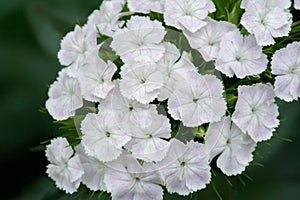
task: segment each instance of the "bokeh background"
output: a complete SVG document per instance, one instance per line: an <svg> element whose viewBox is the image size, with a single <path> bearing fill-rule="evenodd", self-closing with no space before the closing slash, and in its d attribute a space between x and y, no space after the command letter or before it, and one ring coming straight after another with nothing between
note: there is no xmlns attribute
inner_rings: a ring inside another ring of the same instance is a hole
<svg viewBox="0 0 300 200"><path fill-rule="evenodd" d="M66 196L55 188L54 184L45 173L47 163L43 151L37 151L39 143L57 136L57 126L53 126L51 117L38 111L47 99L47 86L54 81L60 68L56 55L59 48L60 39L78 23L83 24L90 13L100 5L101 0L76 1L72 0L0 0L0 7L0 146L0 199L34 200L45 199L76 199L76 196ZM233 187L222 177L215 178L215 186L224 199L249 199L264 200L269 199L276 200L289 199L287 200L300 199L300 102L295 102L287 104L279 101L282 123L276 136L272 141L260 145L256 157L256 161L261 164L252 165L247 168L247 173L253 181L245 176L232 180ZM198 193L196 199L219 199L211 185L207 189ZM178 197L165 195L170 199L185 199ZM279 138L289 138L294 142L288 142Z"/></svg>

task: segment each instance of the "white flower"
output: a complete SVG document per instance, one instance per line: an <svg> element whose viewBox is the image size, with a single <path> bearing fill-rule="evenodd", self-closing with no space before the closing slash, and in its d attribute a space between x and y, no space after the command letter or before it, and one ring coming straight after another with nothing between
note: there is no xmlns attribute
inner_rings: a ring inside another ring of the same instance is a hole
<svg viewBox="0 0 300 200"><path fill-rule="evenodd" d="M217 122L211 123L205 135L204 142L205 140L205 147L210 156L211 161L216 155L220 154L217 160L217 166L221 169L223 173L229 176L236 175L242 173L249 164L253 159L252 153L255 149L256 144L249 136L244 134L233 122L232 124L230 117L223 117L221 121Z"/></svg>
<svg viewBox="0 0 300 200"><path fill-rule="evenodd" d="M164 39L166 32L160 21L155 20L151 21L149 17L133 16L127 23L125 28L117 30L113 36L113 40L110 46L118 54L125 63L135 61L148 60L156 62L162 57L165 50L163 46L158 44Z"/></svg>
<svg viewBox="0 0 300 200"><path fill-rule="evenodd" d="M140 112L147 110L156 110L156 106L152 104L142 104L135 100L131 100L123 96L120 91L119 86L119 81L116 81L116 86L104 100L100 102L99 108L100 112L104 111L108 111L115 114L115 118L116 116L121 124L122 121L126 123L132 119L137 117L136 115Z"/></svg>
<svg viewBox="0 0 300 200"><path fill-rule="evenodd" d="M207 17L205 21L207 25L201 29L193 33L192 33L188 31L184 31L184 34L192 48L197 49L201 54L204 60L207 61L215 60L219 51L220 45L221 40L225 34L236 29L236 26L230 23L223 21L218 22L208 17Z"/></svg>
<svg viewBox="0 0 300 200"><path fill-rule="evenodd" d="M68 75L72 76L73 77L77 77L78 70L86 63L86 56L95 48L97 48L96 33L92 31L90 31L85 27L82 28L77 25L76 24L74 31L70 32L62 39L61 44L61 48L59 52L58 51L58 56L60 64L65 66L69 66L68 71Z"/></svg>
<svg viewBox="0 0 300 200"><path fill-rule="evenodd" d="M80 108L83 106L83 102L81 94L80 86L77 80L74 78L69 77L66 72L66 68L59 72L59 76L55 82L51 85L48 94L49 98L46 102L46 107L51 116L56 120L61 121L59 120L64 120L70 117L75 115L75 113L76 109Z"/></svg>
<svg viewBox="0 0 300 200"><path fill-rule="evenodd" d="M112 195L112 200L163 200L163 189L158 185L162 182L160 176L157 171L153 170L149 170L150 167L148 167L144 164L142 167L139 162L131 157L126 157L124 158L120 157L116 162L117 167L110 167L110 169L105 175L104 180L108 190Z"/></svg>
<svg viewBox="0 0 300 200"><path fill-rule="evenodd" d="M209 163L208 160L208 156L204 150L202 144L196 142L190 141L189 143L185 144L176 139L172 139L171 142L170 149L166 157L162 161L157 164L160 169L162 175L166 185L168 192L173 193L175 192L181 195L187 195L195 191L205 188L210 181L211 176Z"/></svg>
<svg viewBox="0 0 300 200"><path fill-rule="evenodd" d="M113 114L109 112L100 112L96 114L89 113L81 123L81 130L83 135L82 138L82 144L87 154L96 158L100 161L105 162L114 160L119 157L122 151L122 147L131 140L131 137L123 132L116 124L117 120L115 119Z"/></svg>
<svg viewBox="0 0 300 200"><path fill-rule="evenodd" d="M272 135L272 133L279 124L279 120L277 118L279 114L277 105L275 103L273 87L263 84L257 84L252 86L238 86L238 99L235 108L235 110L232 116L232 120L243 132L247 134L256 142L258 142L270 139Z"/></svg>
<svg viewBox="0 0 300 200"><path fill-rule="evenodd" d="M201 75L195 72L188 72L186 76L184 81L180 81L177 85L174 92L170 97L168 101L168 113L176 120L181 120L185 126L190 127L195 127L200 125L204 123L219 121L226 111L226 103L222 95L223 91L223 85L219 79L212 75Z"/></svg>
<svg viewBox="0 0 300 200"><path fill-rule="evenodd" d="M206 25L206 23L203 19L207 18L208 14L215 11L215 7L212 1L210 0L200 0L202 1L196 0L166 0L165 5L164 19L166 24L172 26L173 26L179 29L186 29L191 32L193 33L200 29Z"/></svg>
<svg viewBox="0 0 300 200"><path fill-rule="evenodd" d="M291 29L292 20L292 16L290 12L285 8L286 6L285 1L283 2L282 7L278 7L277 2L269 5L268 0L263 0L259 1L249 1L246 5L245 12L241 19L241 23L250 33L254 35L258 44L262 46L270 45L275 43L275 40L273 38L279 37L288 36L289 32Z"/></svg>
<svg viewBox="0 0 300 200"><path fill-rule="evenodd" d="M68 142L65 138L56 138L51 140L51 144L47 145L46 150L46 156L48 160L49 160L51 164L47 165L47 171L46 171L50 178L52 178L55 182L57 187L71 194L77 191L81 181L81 178L84 173L78 156L76 155L73 156L73 151Z"/></svg>
<svg viewBox="0 0 300 200"><path fill-rule="evenodd" d="M148 13L151 11L158 12L158 13L162 13L164 12L164 8L165 0L127 0L128 2L128 7L131 12L135 12L147 14Z"/></svg>
<svg viewBox="0 0 300 200"><path fill-rule="evenodd" d="M300 10L300 0L294 0L294 8L298 10Z"/></svg>
<svg viewBox="0 0 300 200"><path fill-rule="evenodd" d="M87 26L92 28L95 30L93 31L98 31L102 34L109 36L113 36L114 32L121 27L124 23L124 21L118 21L121 16L121 12L123 8L124 2L120 1L103 1L101 5L99 10L95 10L88 18Z"/></svg>
<svg viewBox="0 0 300 200"><path fill-rule="evenodd" d="M161 72L157 68L156 64L142 63L138 63L140 62L134 63L126 65L121 67L121 71L120 90L123 95L128 98L133 100L137 100L139 102L144 104L148 103L152 101L157 97L159 93L159 89L163 86L164 80Z"/></svg>
<svg viewBox="0 0 300 200"><path fill-rule="evenodd" d="M171 137L171 126L167 117L162 115L157 114L157 111L149 110L145 110L145 111L137 113L130 123L127 124L127 132L132 136L132 140L129 148L134 158L141 159L147 162L155 161L155 162L159 161L163 159L167 153L169 149L169 142L165 140Z"/></svg>
<svg viewBox="0 0 300 200"><path fill-rule="evenodd" d="M265 3L265 4L268 8L279 7L284 9L288 9L291 5L291 0L256 0L256 2L262 4L260 3ZM251 0L243 0L241 3L241 8L246 9L250 1Z"/></svg>
<svg viewBox="0 0 300 200"><path fill-rule="evenodd" d="M102 162L86 154L82 145L81 144L77 146L76 145L75 151L76 149L76 155L78 155L83 169L84 173L82 177L82 183L86 185L90 190L95 191L101 190L102 191L106 191L106 187L104 181L104 175L106 172L106 165Z"/></svg>
<svg viewBox="0 0 300 200"><path fill-rule="evenodd" d="M266 55L262 53L262 47L258 46L253 36L249 36L243 37L237 29L234 31L232 31L224 36L221 41L220 45L220 49L218 55L216 59L216 69L220 71L229 77L233 77L235 73L236 77L241 79L251 75L256 75L262 73L267 68L267 64L268 60Z"/></svg>
<svg viewBox="0 0 300 200"><path fill-rule="evenodd" d="M271 67L272 71L271 72L277 76L274 83L275 91L276 96L288 102L296 100L300 97L300 58L299 60L300 54L300 42L294 42L291 44L287 45L287 47L276 51L272 58Z"/></svg>
<svg viewBox="0 0 300 200"><path fill-rule="evenodd" d="M78 80L80 84L82 92L83 97L87 100L90 101L95 102L99 101L100 98L105 98L109 92L113 89L114 85L111 80L114 73L116 72L117 68L113 62L109 61L106 64L98 55L98 47L93 53L88 56L88 60L85 66L81 69L79 74L78 75Z"/></svg>
<svg viewBox="0 0 300 200"><path fill-rule="evenodd" d="M164 46L165 44L166 51L163 58L157 63L158 67L158 70L161 71L164 78L164 84L162 88L160 89L159 93L158 100L162 101L168 98L174 90L174 87L179 80L183 74L189 71L197 71L196 67L193 64L188 57L188 54L185 52L183 52L181 57L179 60L180 54L180 53L176 46L170 43L165 43Z"/></svg>

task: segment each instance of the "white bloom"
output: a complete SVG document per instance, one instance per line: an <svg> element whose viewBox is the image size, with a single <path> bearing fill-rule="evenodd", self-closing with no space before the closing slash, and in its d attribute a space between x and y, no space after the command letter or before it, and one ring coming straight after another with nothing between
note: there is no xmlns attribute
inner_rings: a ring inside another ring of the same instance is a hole
<svg viewBox="0 0 300 200"><path fill-rule="evenodd" d="M110 93L104 100L100 102L99 108L100 112L107 111L108 111L115 114L115 118L116 116L118 118L120 123L122 122L126 123L131 120L137 117L136 115L140 112L147 110L156 110L156 106L152 104L142 104L137 101L128 99L121 94L119 87L119 81L117 81L116 84L115 88Z"/></svg>
<svg viewBox="0 0 300 200"><path fill-rule="evenodd" d="M182 74L183 74L189 71L197 71L196 67L193 64L188 57L188 54L185 52L183 52L181 57L179 60L180 54L180 53L176 46L170 43L165 43L164 46L165 44L166 51L163 58L157 63L158 67L158 70L161 71L164 78L164 84L162 88L160 89L159 93L158 100L164 100L168 98L174 90L174 87L176 84L181 78Z"/></svg>
<svg viewBox="0 0 300 200"><path fill-rule="evenodd" d="M235 108L235 110L232 116L232 120L243 132L247 134L256 142L258 142L270 139L272 135L272 133L279 124L279 120L277 118L279 114L277 105L275 103L275 95L272 87L268 85L262 84L258 84L251 86L238 86L238 99Z"/></svg>
<svg viewBox="0 0 300 200"><path fill-rule="evenodd" d="M69 66L68 71L68 75L69 75L73 77L77 77L78 70L85 64L87 60L86 59L87 55L95 48L97 48L96 33L92 31L92 32L88 29L84 27L82 28L77 25L76 24L74 31L70 32L62 39L61 44L61 48L59 52L58 53L58 57L61 65L68 66Z"/></svg>
<svg viewBox="0 0 300 200"><path fill-rule="evenodd" d="M300 10L300 0L294 0L294 8L298 10Z"/></svg>
<svg viewBox="0 0 300 200"><path fill-rule="evenodd" d="M279 7L284 9L288 9L291 5L291 0L256 0L256 3L261 3L259 4L265 3L265 4L268 8ZM243 0L240 7L244 9L246 9L247 8L250 1L251 0Z"/></svg>
<svg viewBox="0 0 300 200"><path fill-rule="evenodd" d="M287 6L284 0L281 7L277 7L280 5L276 5L279 1L269 5L268 0L262 0L260 1L249 1L246 6L245 11L241 19L241 23L250 33L254 35L258 44L262 46L270 45L275 43L275 40L273 38L279 37L288 36L290 29L291 31L292 16L290 12L284 7L288 7Z"/></svg>
<svg viewBox="0 0 300 200"><path fill-rule="evenodd" d="M210 156L211 161L216 155L220 154L217 160L217 166L221 169L223 173L229 176L238 174L242 173L249 164L253 159L252 153L255 149L256 144L249 136L244 134L233 122L232 124L230 117L223 117L222 121L211 123L205 135L205 147Z"/></svg>
<svg viewBox="0 0 300 200"><path fill-rule="evenodd" d="M82 183L86 185L90 190L95 191L101 190L102 191L106 191L106 187L104 181L104 175L106 172L106 165L102 162L86 154L82 145L77 145L75 151L76 149L76 155L78 155L84 171L84 173L82 177Z"/></svg>
<svg viewBox="0 0 300 200"><path fill-rule="evenodd" d="M159 93L159 89L163 86L164 80L161 72L157 68L156 64L142 63L133 63L122 66L121 71L120 90L123 95L129 99L136 100L143 104L148 103L152 101L157 97Z"/></svg>
<svg viewBox="0 0 300 200"><path fill-rule="evenodd" d="M174 92L170 97L168 101L168 111L174 119L182 121L185 126L190 127L195 127L200 125L204 123L219 121L226 111L226 103L223 97L223 85L219 79L212 75L201 75L195 72L189 72L185 78L185 80L178 83L176 87Z"/></svg>
<svg viewBox="0 0 300 200"><path fill-rule="evenodd" d="M95 102L99 101L100 98L105 98L109 92L113 89L114 85L111 80L114 73L116 72L117 68L113 62L109 61L106 64L98 55L98 47L93 53L88 56L88 60L85 66L81 69L79 74L78 75L78 80L80 84L83 96L86 100Z"/></svg>
<svg viewBox="0 0 300 200"><path fill-rule="evenodd" d="M163 190L160 185L161 181L160 175L155 171L149 171L149 169L146 165L141 166L138 161L132 158L128 157L124 158L120 157L116 162L118 161L117 167L111 167L109 171L105 175L104 180L108 190L112 195L112 200L163 200Z"/></svg>
<svg viewBox="0 0 300 200"><path fill-rule="evenodd" d="M186 29L191 32L193 33L200 29L206 25L206 23L203 19L207 18L208 14L215 11L215 7L212 1L210 0L200 0L202 1L196 0L166 0L165 6L164 19L166 24L172 26L173 26L179 29Z"/></svg>
<svg viewBox="0 0 300 200"><path fill-rule="evenodd" d="M157 111L150 110L146 110L138 113L131 121L127 126L128 131L127 132L131 135L133 139L129 147L133 157L138 159L142 159L147 162L155 161L156 162L162 160L165 156L169 149L169 142L165 140L171 137L171 126L167 117L162 115L157 114Z"/></svg>
<svg viewBox="0 0 300 200"><path fill-rule="evenodd" d="M234 31L232 31L224 36L221 41L220 45L220 49L218 55L216 59L216 69L220 71L229 77L233 77L235 73L236 77L241 79L251 75L256 75L262 73L267 68L267 64L268 60L266 55L262 53L262 47L258 46L253 36L249 36L243 37L237 29Z"/></svg>
<svg viewBox="0 0 300 200"><path fill-rule="evenodd" d="M284 100L289 102L295 100L297 100L300 95L300 58L299 60L300 54L300 42L294 42L291 44L287 45L287 47L276 51L272 58L271 67L272 71L271 72L277 76L274 83L275 91L276 96Z"/></svg>
<svg viewBox="0 0 300 200"><path fill-rule="evenodd" d="M50 178L52 178L55 182L57 187L71 194L77 191L81 181L81 178L84 173L78 155L73 155L73 150L66 139L61 137L57 138L51 140L51 144L47 145L46 150L46 156L51 164L47 165L47 171L46 171Z"/></svg>
<svg viewBox="0 0 300 200"><path fill-rule="evenodd" d="M223 21L218 22L208 17L205 21L207 25L201 29L193 33L192 33L188 31L184 31L184 34L188 40L191 47L198 50L201 54L204 60L207 61L215 60L219 51L220 45L221 40L225 34L236 29L236 26L230 23Z"/></svg>
<svg viewBox="0 0 300 200"><path fill-rule="evenodd" d="M155 20L151 21L149 17L133 16L127 23L125 28L117 30L113 36L113 40L110 46L115 50L117 54L121 56L121 59L125 62L148 60L156 62L162 57L165 50L163 46L158 44L164 39L166 32L160 21Z"/></svg>
<svg viewBox="0 0 300 200"><path fill-rule="evenodd" d="M124 23L124 21L118 21L121 16L121 12L123 8L124 2L120 1L103 1L101 5L99 10L95 10L88 18L87 26L92 28L95 30L93 31L98 31L102 34L109 36L113 36L114 32L121 27Z"/></svg>
<svg viewBox="0 0 300 200"><path fill-rule="evenodd" d="M203 145L199 143L191 141L187 144L185 144L176 139L172 139L171 142L170 149L166 157L162 161L157 164L160 169L162 175L166 185L168 192L173 193L175 192L181 195L187 195L195 191L205 188L210 181L211 176L209 163L208 160L208 156L204 150Z"/></svg>
<svg viewBox="0 0 300 200"><path fill-rule="evenodd" d="M151 12L149 11L159 12L157 13L162 13L164 12L164 8L165 0L128 0L128 7L131 12L145 13L144 14Z"/></svg>
<svg viewBox="0 0 300 200"><path fill-rule="evenodd" d="M82 144L87 154L94 157L103 162L106 162L114 160L119 157L122 151L122 147L131 140L131 137L123 132L116 124L117 120L115 119L113 114L109 112L100 112L96 114L89 113L81 123L81 130L83 135L82 138Z"/></svg>
<svg viewBox="0 0 300 200"><path fill-rule="evenodd" d="M59 72L59 76L55 82L51 85L48 94L49 98L46 102L46 107L51 116L56 120L64 120L70 117L75 115L75 113L76 109L80 108L83 106L83 102L81 94L80 86L77 80L74 78L69 77L66 72L66 68Z"/></svg>

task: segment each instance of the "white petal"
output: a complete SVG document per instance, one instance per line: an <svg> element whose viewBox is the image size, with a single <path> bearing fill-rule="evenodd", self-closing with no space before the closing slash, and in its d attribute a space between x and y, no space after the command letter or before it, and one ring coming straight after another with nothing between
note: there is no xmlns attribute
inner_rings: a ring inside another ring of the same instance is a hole
<svg viewBox="0 0 300 200"><path fill-rule="evenodd" d="M115 50L117 54L121 56L122 60L125 62L140 61L146 58L153 61L158 61L162 57L165 50L163 46L158 45L163 39L166 33L161 23L157 21L151 21L149 17L133 16L127 23L127 27L122 29L117 30L113 37L113 40L110 46Z"/></svg>
<svg viewBox="0 0 300 200"><path fill-rule="evenodd" d="M82 145L78 145L76 148L76 152L79 156L84 172L82 179L83 184L84 184L91 190L95 191L99 190L106 191L106 187L104 183L104 177L106 166L105 164L98 160L91 157L86 154Z"/></svg>
<svg viewBox="0 0 300 200"><path fill-rule="evenodd" d="M274 96L275 98L274 92L272 87L267 85L261 84L250 86L238 86L238 100L232 118L233 122L244 132L248 134L255 142L266 140L271 138L273 130L280 124L277 118L279 114L278 112L278 108L275 103Z"/></svg>
<svg viewBox="0 0 300 200"><path fill-rule="evenodd" d="M68 142L66 139L66 138L59 137L51 140L51 144L47 145L46 150L46 156L48 160L52 163L58 164L62 164L68 161L73 154L73 151Z"/></svg>
<svg viewBox="0 0 300 200"><path fill-rule="evenodd" d="M81 90L78 82L76 79L69 77L66 73L66 68L59 73L59 76L55 82L51 85L48 94L49 98L46 102L46 107L51 116L56 120L64 120L70 117L75 115L75 110L83 106L83 102L81 94Z"/></svg>
<svg viewBox="0 0 300 200"><path fill-rule="evenodd" d="M81 130L83 134L82 140L82 144L84 147L87 154L91 156L95 157L99 160L104 162L111 161L117 158L121 154L122 148L126 143L130 141L131 137L125 133L117 126L115 126L114 115L111 115L108 113L103 112L98 114L88 114L82 122L81 125Z"/></svg>

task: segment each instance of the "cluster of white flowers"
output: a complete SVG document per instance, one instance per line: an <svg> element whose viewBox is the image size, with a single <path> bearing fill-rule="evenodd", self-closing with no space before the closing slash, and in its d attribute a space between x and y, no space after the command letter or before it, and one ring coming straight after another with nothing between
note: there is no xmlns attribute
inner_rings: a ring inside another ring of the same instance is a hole
<svg viewBox="0 0 300 200"><path fill-rule="evenodd" d="M241 19L241 23L251 35L243 36L237 26L229 22L215 20L207 15L217 10L212 0L112 0L103 2L100 7L89 16L86 24L82 27L77 26L62 39L61 46L58 56L61 65L66 66L59 73L57 80L50 87L46 108L55 120L62 121L75 116L77 111L88 102L94 103L96 112L89 112L80 123L79 145L72 146L65 137L54 138L46 149L46 155L51 164L47 165L47 173L56 183L57 187L69 193L76 192L81 182L93 191L105 191L111 194L114 200L144 199L155 200L163 199L163 186L171 193L186 195L206 187L211 181L210 163L216 161L217 166L225 175L229 176L241 174L253 159L253 153L257 143L271 138L274 130L279 126L278 113L275 97L288 101L297 100L300 95L300 42L295 42L277 51L273 56L268 70L269 59L263 52L263 46L274 44L277 37L287 36L291 30L292 16L289 10L291 0L243 0L241 6L245 11ZM267 70L275 79L274 88L272 83L252 83L244 85L236 84L234 89L237 100L231 113L228 108L225 96L226 88L219 77L237 81L261 74ZM191 128L208 127L202 140L180 140L174 123ZM206 62L213 62L215 73L205 74L194 60L196 55ZM183 49L180 44L166 39L168 34L176 29L180 36L179 40L187 40L191 50ZM109 51L109 59L101 57L101 51ZM295 8L300 8L299 1L294 1ZM161 16L154 19L151 14ZM161 107L165 108L166 112L161 112Z"/></svg>

